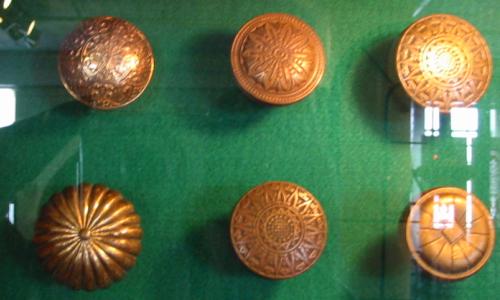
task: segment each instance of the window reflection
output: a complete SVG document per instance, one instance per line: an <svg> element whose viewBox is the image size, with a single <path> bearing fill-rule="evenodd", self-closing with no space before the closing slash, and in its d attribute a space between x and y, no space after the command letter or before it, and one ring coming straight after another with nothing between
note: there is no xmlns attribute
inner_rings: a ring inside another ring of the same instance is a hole
<svg viewBox="0 0 500 300"><path fill-rule="evenodd" d="M440 124L440 112L439 107L426 107L424 111L424 135L427 136L433 136L435 137L439 136Z"/></svg>
<svg viewBox="0 0 500 300"><path fill-rule="evenodd" d="M496 109L491 109L490 112L490 131L491 137L496 138L498 137L497 130L497 116Z"/></svg>
<svg viewBox="0 0 500 300"><path fill-rule="evenodd" d="M0 128L9 126L13 124L16 119L16 98L14 89L10 88L0 88Z"/></svg>
<svg viewBox="0 0 500 300"><path fill-rule="evenodd" d="M478 108L452 108L450 111L452 136L458 138L476 138L478 135Z"/></svg>
<svg viewBox="0 0 500 300"><path fill-rule="evenodd" d="M440 203L439 195L436 195L434 200L433 213L433 229L448 229L453 228L454 224L455 216L455 208L454 204L446 203Z"/></svg>

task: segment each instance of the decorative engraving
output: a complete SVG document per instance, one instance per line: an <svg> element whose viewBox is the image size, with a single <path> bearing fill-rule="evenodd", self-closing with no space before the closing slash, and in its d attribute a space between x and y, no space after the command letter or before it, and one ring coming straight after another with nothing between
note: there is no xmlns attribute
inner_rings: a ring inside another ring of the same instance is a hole
<svg viewBox="0 0 500 300"><path fill-rule="evenodd" d="M59 62L60 75L64 85L70 94L80 101L94 108L103 109L111 109L124 106L135 100L144 90L150 81L154 67L154 61L151 47L143 33L130 23L114 17L99 17L85 21L65 39L61 47Z"/></svg>
<svg viewBox="0 0 500 300"><path fill-rule="evenodd" d="M234 211L231 223L231 236L234 247L239 257L250 269L263 276L276 279L293 277L300 274L312 266L319 257L325 247L327 234L326 217L321 206L311 193L299 186L285 182L270 182L255 188L246 194L239 203Z"/></svg>
<svg viewBox="0 0 500 300"><path fill-rule="evenodd" d="M410 250L420 266L436 277L447 280L458 280L470 276L479 270L488 260L492 252L495 241L495 231L488 210L475 196L457 188L446 187L431 190L423 195L411 210L407 225L407 239Z"/></svg>
<svg viewBox="0 0 500 300"><path fill-rule="evenodd" d="M289 23L267 22L249 33L248 38L242 48L241 60L248 75L252 78L266 90L275 93L285 93L302 88L310 77L314 64L314 49L309 41L309 37L301 30Z"/></svg>
<svg viewBox="0 0 500 300"><path fill-rule="evenodd" d="M487 43L477 29L465 20L449 15L431 15L415 22L403 33L397 51L396 62L398 74L403 87L416 102L424 106L439 107L441 111L447 112L453 107L466 107L478 102L490 84L492 73L492 59Z"/></svg>
<svg viewBox="0 0 500 300"><path fill-rule="evenodd" d="M231 62L234 75L239 85L254 98L270 104L281 105L290 104L301 100L310 94L319 83L323 75L325 66L325 60L323 47L319 38L312 28L301 20L293 16L285 14L265 14L254 18L245 24L238 33L233 43L231 53Z"/></svg>
<svg viewBox="0 0 500 300"><path fill-rule="evenodd" d="M112 282L121 279L136 262L136 256L141 252L141 240L143 233L140 223L140 217L135 213L133 205L123 198L121 194L104 186L84 184L78 187L68 187L61 193L55 194L44 207L36 224L34 242L38 248L38 254L45 268L59 281L75 289L83 289L92 290L109 286Z"/></svg>

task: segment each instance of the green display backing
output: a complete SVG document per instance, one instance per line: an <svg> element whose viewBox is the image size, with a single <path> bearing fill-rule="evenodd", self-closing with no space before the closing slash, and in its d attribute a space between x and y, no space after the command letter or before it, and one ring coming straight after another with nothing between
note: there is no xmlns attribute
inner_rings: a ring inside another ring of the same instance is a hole
<svg viewBox="0 0 500 300"><path fill-rule="evenodd" d="M500 7L498 0L462 1L327 0L323 1L157 1L28 1L14 0L13 4L35 18L40 36L40 45L32 49L0 45L0 84L15 88L17 101L17 122L12 126L0 129L0 212L5 215L9 203L15 203L15 225L0 221L0 299L9 299L377 299L494 299L498 296L500 256L498 247L489 262L477 275L459 282L447 283L429 278L411 261L400 231L405 211L420 192L435 186L450 185L465 188L467 179L472 181L474 191L489 208L495 204L500 139L490 133L490 111L497 108L500 95ZM415 19L432 13L451 13L467 19L481 31L489 43L496 66L491 86L479 106L479 137L473 141L473 164L466 166L466 140L450 137L449 116L442 117L441 137L418 140L411 133L411 108L418 112L416 125L422 118L422 111L401 95L400 86L390 80L387 67L395 38ZM53 193L81 181L102 183L119 190L134 203L144 229L143 248L136 265L123 280L106 289L93 292L74 291L57 283L42 270L30 241L39 208ZM307 188L320 200L328 216L329 234L326 250L315 266L299 277L282 281L272 281L254 275L239 262L229 243L229 219L233 208L241 196L253 186L271 180L283 180L295 182ZM57 70L58 44L82 19L99 15L113 15L129 20L146 34L155 50L156 66L152 82L140 99L126 108L108 112L91 110L72 100L59 82ZM316 91L304 101L287 107L269 107L248 100L234 83L229 62L230 47L235 33L250 18L266 12L283 12L296 15L314 27L323 41L328 61L325 76Z"/></svg>

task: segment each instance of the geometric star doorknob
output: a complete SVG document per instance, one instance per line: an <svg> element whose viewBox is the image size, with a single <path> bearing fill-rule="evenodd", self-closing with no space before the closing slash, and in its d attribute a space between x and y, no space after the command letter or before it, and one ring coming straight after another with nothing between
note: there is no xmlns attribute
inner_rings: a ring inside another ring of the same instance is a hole
<svg viewBox="0 0 500 300"><path fill-rule="evenodd" d="M448 113L453 107L469 107L478 102L485 93L491 81L492 75L492 57L487 42L478 30L471 24L465 20L452 15L438 14L424 17L411 24L402 34L397 45L395 62L398 78L404 90L418 104L425 107L438 107L441 112Z"/></svg>

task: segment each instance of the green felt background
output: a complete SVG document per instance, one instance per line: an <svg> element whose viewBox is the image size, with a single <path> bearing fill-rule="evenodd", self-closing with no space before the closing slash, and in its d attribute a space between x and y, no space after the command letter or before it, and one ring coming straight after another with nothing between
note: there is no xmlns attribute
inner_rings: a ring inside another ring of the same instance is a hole
<svg viewBox="0 0 500 300"><path fill-rule="evenodd" d="M498 184L498 155L500 139L490 134L490 111L497 108L500 92L500 5L498 0L410 1L406 0L242 1L231 0L195 1L144 0L96 1L13 1L13 5L36 19L41 43L32 49L0 42L0 84L16 88L18 121L12 126L0 129L0 214L6 214L8 203L16 203L16 221L13 226L3 218L0 223L0 299L253 299L493 299L498 297L500 257L499 246L490 261L477 275L461 282L445 283L428 278L412 262L401 239L400 222L408 205L422 191L435 186L452 185L464 188L467 180L472 180L474 191L489 208L496 203ZM489 42L496 66L491 86L479 106L479 137L473 141L473 165L467 167L465 140L450 137L449 116L441 117L443 126L440 138L420 138L417 129L422 127L422 110L415 106L417 137L411 135L410 111L413 105L402 94L398 85L390 81L387 69L391 48L399 33L417 18L432 13L451 13L462 17L475 24ZM89 182L101 182L119 190L135 204L144 228L143 250L136 265L123 280L107 289L90 293L73 291L56 283L41 269L30 241L39 207L55 192L83 180ZM269 180L285 180L298 183L313 192L322 203L329 220L329 238L325 252L314 267L299 277L283 281L270 281L254 275L238 261L230 246L228 231L229 217L239 198L253 186ZM92 111L72 100L59 82L56 65L58 45L81 19L98 15L114 15L134 22L148 37L153 47L157 64L152 82L141 98L126 108L109 112ZM236 86L231 73L229 54L232 39L241 25L254 16L266 12L284 12L297 15L314 27L324 43L328 61L326 73L318 89L305 101L286 107L269 107L249 101Z"/></svg>

